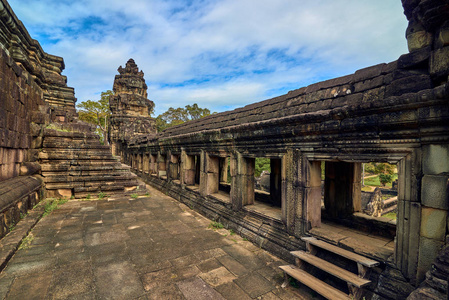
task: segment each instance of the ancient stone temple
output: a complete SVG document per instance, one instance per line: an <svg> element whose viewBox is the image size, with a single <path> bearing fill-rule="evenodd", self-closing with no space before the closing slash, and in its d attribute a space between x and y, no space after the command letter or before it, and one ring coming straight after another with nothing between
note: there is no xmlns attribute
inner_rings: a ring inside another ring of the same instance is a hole
<svg viewBox="0 0 449 300"><path fill-rule="evenodd" d="M154 119L150 117L154 104L148 98L143 74L131 58L115 78L110 105L112 113L109 137L116 157L109 146L101 145L91 126L76 119L74 90L66 85L66 79L61 73L64 67L63 59L44 52L37 41L33 40L5 0L0 0L0 236L4 236L20 217L46 196L81 198L98 193L137 189L138 181L130 168L149 184L239 234L253 243L292 263L279 267L284 273L313 288L323 296L332 299L401 299L446 298L448 294L449 258L449 0L402 0L409 26L406 33L410 52L393 61L362 69L352 74L299 88L281 96L172 127L160 133L156 132ZM395 165L398 171L397 218L373 217L362 213L361 175L362 163L387 162ZM270 160L269 191L255 190L255 162L258 157Z"/></svg>
<svg viewBox="0 0 449 300"><path fill-rule="evenodd" d="M147 86L144 79L144 73L139 70L133 59L129 59L124 69L121 65L118 69L119 75L115 76L113 87L114 95L110 97L110 107L112 115L109 121L110 123L109 130L110 128L109 136L114 154L119 155L122 151L122 144L126 144L132 139L139 135L146 134L154 134L157 132L155 124L155 120L150 117L154 107L154 103L147 98Z"/></svg>

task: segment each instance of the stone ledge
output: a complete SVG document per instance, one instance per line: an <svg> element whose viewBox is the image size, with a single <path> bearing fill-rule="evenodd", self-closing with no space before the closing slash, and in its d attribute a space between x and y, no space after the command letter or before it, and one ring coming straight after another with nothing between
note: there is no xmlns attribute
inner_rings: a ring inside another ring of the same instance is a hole
<svg viewBox="0 0 449 300"><path fill-rule="evenodd" d="M44 212L43 206L37 206L36 208L29 212L27 216L22 220L18 223L14 230L9 233L3 238L0 241L0 272L4 269L9 261L15 253L19 247L24 237L25 238L40 219Z"/></svg>
<svg viewBox="0 0 449 300"><path fill-rule="evenodd" d="M35 176L21 176L0 182L0 212L2 212L15 203L15 202L20 200L24 197L38 190L42 187L43 183L42 178Z"/></svg>

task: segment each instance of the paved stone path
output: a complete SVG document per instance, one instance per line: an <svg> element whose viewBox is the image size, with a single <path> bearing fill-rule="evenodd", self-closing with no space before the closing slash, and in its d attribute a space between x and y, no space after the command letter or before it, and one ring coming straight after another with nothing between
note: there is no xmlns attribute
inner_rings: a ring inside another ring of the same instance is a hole
<svg viewBox="0 0 449 300"><path fill-rule="evenodd" d="M278 266L286 263L226 229L215 230L208 228L211 221L162 193L150 188L149 195L134 199L130 196L112 197L108 200L86 201L70 201L39 221L32 231L31 243L27 248L18 250L0 275L0 299L216 299L304 299L293 288L281 289L283 278Z"/></svg>

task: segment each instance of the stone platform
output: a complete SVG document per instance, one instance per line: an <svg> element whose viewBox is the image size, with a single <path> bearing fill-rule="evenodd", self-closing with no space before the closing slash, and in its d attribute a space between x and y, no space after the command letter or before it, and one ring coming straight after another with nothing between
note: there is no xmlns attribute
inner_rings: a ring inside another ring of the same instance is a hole
<svg viewBox="0 0 449 300"><path fill-rule="evenodd" d="M212 222L181 203L149 187L149 193L134 199L131 195L111 196L106 200L71 200L39 221L32 231L29 246L18 250L0 275L0 299L195 299L308 299L312 297L306 291L302 297L295 288L281 289L283 278L278 266L286 263L228 230L208 228Z"/></svg>

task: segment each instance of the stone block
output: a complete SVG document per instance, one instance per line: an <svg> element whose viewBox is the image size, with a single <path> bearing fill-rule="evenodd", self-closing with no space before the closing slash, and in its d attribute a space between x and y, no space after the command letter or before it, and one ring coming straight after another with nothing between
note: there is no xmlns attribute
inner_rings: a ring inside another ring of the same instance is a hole
<svg viewBox="0 0 449 300"><path fill-rule="evenodd" d="M444 241L446 233L447 211L443 210L425 207L422 207L421 214L421 222L420 235L427 238L436 240L440 241Z"/></svg>
<svg viewBox="0 0 449 300"><path fill-rule="evenodd" d="M434 208L445 209L445 210L449 209L449 176L437 175L425 175L422 180L422 204L425 206Z"/></svg>
<svg viewBox="0 0 449 300"><path fill-rule="evenodd" d="M407 40L408 50L411 52L430 46L432 44L433 34L430 33L424 30L412 33L407 36Z"/></svg>
<svg viewBox="0 0 449 300"><path fill-rule="evenodd" d="M420 237L420 243L417 273L416 277L417 283L422 282L425 278L425 273L430 270L431 266L438 254L441 248L444 244L444 242L426 238L427 237Z"/></svg>
<svg viewBox="0 0 449 300"><path fill-rule="evenodd" d="M402 55L398 60L398 68L402 69L414 67L421 64L427 64L428 59L429 59L431 51L431 47L430 46L412 52L407 54Z"/></svg>
<svg viewBox="0 0 449 300"><path fill-rule="evenodd" d="M444 144L442 145L427 145L423 147L423 170L424 174L435 175L445 173L449 173L449 144Z"/></svg>
<svg viewBox="0 0 449 300"><path fill-rule="evenodd" d="M441 28L440 29L437 35L436 42L436 46L439 47L443 47L447 45L449 45L449 22L445 22L447 23Z"/></svg>
<svg viewBox="0 0 449 300"><path fill-rule="evenodd" d="M219 185L219 178L218 173L207 173L206 176L207 184L206 189L207 195L208 195L219 192L218 191Z"/></svg>
<svg viewBox="0 0 449 300"><path fill-rule="evenodd" d="M446 77L449 73L449 47L445 47L440 49L439 49L432 52L430 60L430 74L434 77Z"/></svg>
<svg viewBox="0 0 449 300"><path fill-rule="evenodd" d="M219 169L219 157L212 156L206 155L206 172L211 173L217 173L218 175Z"/></svg>

